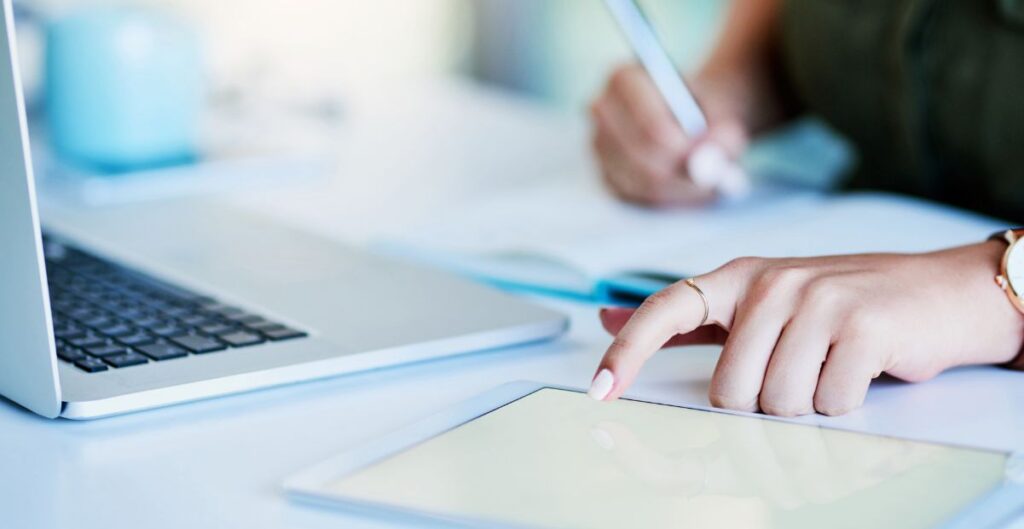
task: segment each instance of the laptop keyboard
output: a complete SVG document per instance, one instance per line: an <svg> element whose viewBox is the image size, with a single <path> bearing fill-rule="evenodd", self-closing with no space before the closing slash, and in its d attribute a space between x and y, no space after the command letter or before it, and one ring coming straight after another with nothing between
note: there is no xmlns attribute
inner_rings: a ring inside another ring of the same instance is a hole
<svg viewBox="0 0 1024 529"><path fill-rule="evenodd" d="M113 263L44 236L44 251L58 357L86 372L93 373L183 358L190 355L209 354L284 340L306 337L306 333L234 306L226 305L211 297L198 294Z"/></svg>

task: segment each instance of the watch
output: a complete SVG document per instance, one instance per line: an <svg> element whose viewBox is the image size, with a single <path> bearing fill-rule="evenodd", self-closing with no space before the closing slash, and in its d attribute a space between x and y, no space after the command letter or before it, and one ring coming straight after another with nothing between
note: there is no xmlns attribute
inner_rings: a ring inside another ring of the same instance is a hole
<svg viewBox="0 0 1024 529"><path fill-rule="evenodd" d="M996 282L1007 294L1016 309L1024 313L1024 300L1022 296L1024 292L1024 228L1008 230L991 235L990 240L1003 240L1009 244L1002 259L999 273L995 278Z"/></svg>

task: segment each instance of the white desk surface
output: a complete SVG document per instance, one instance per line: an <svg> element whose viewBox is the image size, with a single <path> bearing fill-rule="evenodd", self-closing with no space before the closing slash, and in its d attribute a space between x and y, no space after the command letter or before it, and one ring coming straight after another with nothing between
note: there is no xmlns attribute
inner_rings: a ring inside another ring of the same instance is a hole
<svg viewBox="0 0 1024 529"><path fill-rule="evenodd" d="M546 301L572 315L572 331L559 341L279 388L88 423L42 420L8 403L0 403L0 527L13 529L159 527L217 528L226 527L271 528L380 527L375 523L288 502L280 491L281 480L297 470L502 383L519 379L585 386L608 340L597 324L594 307ZM341 239L359 241L372 237L386 217L389 229L410 226L430 212L511 185L525 185L551 174L586 172L585 129L575 117L550 115L507 98L461 85L446 85L421 92L388 115L390 126L352 126L341 149L338 174L329 181L293 190L254 193L232 200ZM1024 375L995 368L968 368L949 373L925 384L910 385L888 381L875 383L863 408L838 419L813 416L799 420L886 434L1011 450L1024 448ZM708 347L669 351L657 356L645 370L632 394L680 403L706 404L706 390L718 350ZM437 178L425 179L423 167L437 167ZM1024 528L1024 518L1013 527Z"/></svg>

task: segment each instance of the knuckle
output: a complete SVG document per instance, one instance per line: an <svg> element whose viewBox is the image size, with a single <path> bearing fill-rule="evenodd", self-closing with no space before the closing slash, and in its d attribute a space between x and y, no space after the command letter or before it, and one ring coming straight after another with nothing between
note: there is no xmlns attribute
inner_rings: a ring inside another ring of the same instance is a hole
<svg viewBox="0 0 1024 529"><path fill-rule="evenodd" d="M638 313L647 314L657 311L670 304L677 290L674 285L663 289L647 297L637 310Z"/></svg>
<svg viewBox="0 0 1024 529"><path fill-rule="evenodd" d="M808 280L809 274L808 270L800 267L792 266L775 266L767 269L759 276L755 282L755 286L768 292L780 290L791 290L797 288Z"/></svg>
<svg viewBox="0 0 1024 529"><path fill-rule="evenodd" d="M610 356L613 358L618 356L618 353L622 351L627 350L632 346L632 342L626 338L620 335L615 337L609 347Z"/></svg>
<svg viewBox="0 0 1024 529"><path fill-rule="evenodd" d="M818 278L810 281L803 292L802 299L804 305L814 308L820 308L832 306L840 302L843 297L841 289L833 282L822 278Z"/></svg>
<svg viewBox="0 0 1024 529"><path fill-rule="evenodd" d="M862 309L858 309L849 313L846 318L844 324L844 334L847 339L855 340L859 340L871 335L879 330L879 318L873 311Z"/></svg>
<svg viewBox="0 0 1024 529"><path fill-rule="evenodd" d="M817 412L827 416L837 416L845 414L857 408L860 404L860 400L854 395L847 391L827 386L820 386L814 395L813 402L814 408Z"/></svg>
<svg viewBox="0 0 1024 529"><path fill-rule="evenodd" d="M744 398L731 392L718 391L713 389L709 394L709 401L713 407L737 411L750 412L756 412L758 408L757 398Z"/></svg>
<svg viewBox="0 0 1024 529"><path fill-rule="evenodd" d="M765 414L782 417L795 417L810 414L810 406L784 399L773 398L762 395L759 401L760 408Z"/></svg>
<svg viewBox="0 0 1024 529"><path fill-rule="evenodd" d="M834 399L821 397L816 397L814 401L814 407L817 412L827 416L838 416L843 415L851 411L857 407L855 404Z"/></svg>
<svg viewBox="0 0 1024 529"><path fill-rule="evenodd" d="M739 257L730 260L720 268L720 270L737 271L741 271L743 272L752 270L760 267L764 260L763 258L753 257Z"/></svg>

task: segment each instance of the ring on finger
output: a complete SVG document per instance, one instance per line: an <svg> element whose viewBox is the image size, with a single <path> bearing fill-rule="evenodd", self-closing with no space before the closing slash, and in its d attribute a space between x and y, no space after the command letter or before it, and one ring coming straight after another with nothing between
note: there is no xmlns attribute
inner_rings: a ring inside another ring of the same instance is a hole
<svg viewBox="0 0 1024 529"><path fill-rule="evenodd" d="M696 327L701 327L705 325L709 317L710 309L708 298L699 286L695 282L694 278L688 278L683 282L695 291L699 296L703 302L704 312L700 324Z"/></svg>

